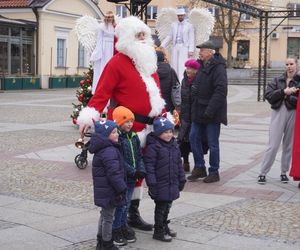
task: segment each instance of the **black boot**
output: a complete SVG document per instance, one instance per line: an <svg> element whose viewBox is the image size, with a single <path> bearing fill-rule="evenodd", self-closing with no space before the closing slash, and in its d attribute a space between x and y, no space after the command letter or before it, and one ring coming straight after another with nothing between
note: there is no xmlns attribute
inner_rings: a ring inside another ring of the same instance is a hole
<svg viewBox="0 0 300 250"><path fill-rule="evenodd" d="M118 250L118 247L114 245L113 240L107 241L102 240L101 249L102 250Z"/></svg>
<svg viewBox="0 0 300 250"><path fill-rule="evenodd" d="M156 204L155 209L154 217L155 221L154 230L153 239L159 240L164 242L168 242L172 241L172 237L166 233L166 227L165 229L167 215L170 207L169 207L168 203L164 202L155 201Z"/></svg>
<svg viewBox="0 0 300 250"><path fill-rule="evenodd" d="M153 239L159 240L165 242L170 242L172 241L172 237L170 235L166 234L164 227L162 225L161 227L155 226L154 229Z"/></svg>
<svg viewBox="0 0 300 250"><path fill-rule="evenodd" d="M167 220L165 223L165 230L166 234L172 237L176 237L177 236L177 232L173 231L175 230L170 229L168 225L170 222L170 220Z"/></svg>
<svg viewBox="0 0 300 250"><path fill-rule="evenodd" d="M153 225L146 222L141 218L138 208L139 208L139 204L140 200L136 199L138 200L131 200L131 204L128 211L128 224L132 227L145 231L152 231Z"/></svg>
<svg viewBox="0 0 300 250"><path fill-rule="evenodd" d="M102 248L101 249L102 241L102 237L99 235L97 235L97 241L96 250L101 250Z"/></svg>

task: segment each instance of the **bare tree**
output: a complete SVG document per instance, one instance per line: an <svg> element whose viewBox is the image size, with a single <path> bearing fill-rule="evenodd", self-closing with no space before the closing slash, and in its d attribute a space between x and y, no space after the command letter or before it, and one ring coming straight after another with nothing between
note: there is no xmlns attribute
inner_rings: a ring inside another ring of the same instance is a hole
<svg viewBox="0 0 300 250"><path fill-rule="evenodd" d="M242 13L226 8L217 6L218 10L216 17L216 23L214 33L216 35L222 36L224 40L227 45L227 65L230 69L233 63L233 59L232 54L234 41L237 36L242 36L241 31L246 25L243 21L241 23ZM189 3L190 7L202 6L203 7L212 7L213 5L207 3L203 3L206 1L198 0L190 0ZM240 2L251 5L256 5L258 2L258 0L241 0Z"/></svg>

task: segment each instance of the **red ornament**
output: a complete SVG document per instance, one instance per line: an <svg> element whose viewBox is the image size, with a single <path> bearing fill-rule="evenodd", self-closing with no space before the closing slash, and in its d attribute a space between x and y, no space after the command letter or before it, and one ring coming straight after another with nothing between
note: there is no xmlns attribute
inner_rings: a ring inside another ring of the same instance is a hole
<svg viewBox="0 0 300 250"><path fill-rule="evenodd" d="M78 99L81 103L83 99L83 94L80 94L78 98Z"/></svg>
<svg viewBox="0 0 300 250"><path fill-rule="evenodd" d="M81 86L83 86L85 81L83 80L81 80L80 83Z"/></svg>
<svg viewBox="0 0 300 250"><path fill-rule="evenodd" d="M89 86L91 82L91 80L90 79L86 79L86 82Z"/></svg>
<svg viewBox="0 0 300 250"><path fill-rule="evenodd" d="M77 123L77 119L73 118L72 121L75 126Z"/></svg>

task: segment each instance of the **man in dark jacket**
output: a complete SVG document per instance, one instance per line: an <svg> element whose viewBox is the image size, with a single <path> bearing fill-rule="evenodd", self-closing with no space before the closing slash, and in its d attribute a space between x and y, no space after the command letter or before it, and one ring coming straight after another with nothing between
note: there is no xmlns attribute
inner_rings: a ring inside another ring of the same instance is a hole
<svg viewBox="0 0 300 250"><path fill-rule="evenodd" d="M202 67L197 73L195 83L192 88L192 122L190 136L190 142L194 158L195 165L191 175L187 179L193 181L205 177L204 182L207 183L216 182L220 180L219 173L220 153L219 146L219 139L221 123L227 126L227 77L225 61L223 57L218 53L215 52L215 46L210 40L197 46L196 47L200 49L199 54ZM209 175L207 175L203 151L201 143L202 139L205 135L207 136L209 151Z"/></svg>

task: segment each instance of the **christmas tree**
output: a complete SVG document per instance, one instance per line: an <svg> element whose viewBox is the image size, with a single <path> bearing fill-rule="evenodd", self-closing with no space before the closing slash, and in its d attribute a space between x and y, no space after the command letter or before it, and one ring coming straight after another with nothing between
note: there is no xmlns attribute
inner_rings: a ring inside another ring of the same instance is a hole
<svg viewBox="0 0 300 250"><path fill-rule="evenodd" d="M92 88L93 70L91 64L87 73L84 73L85 79L80 81L80 86L76 91L76 96L79 102L78 104L72 103L73 107L73 112L71 115L72 120L73 124L77 124L77 117L78 117L81 110L88 105L88 103L92 96Z"/></svg>

